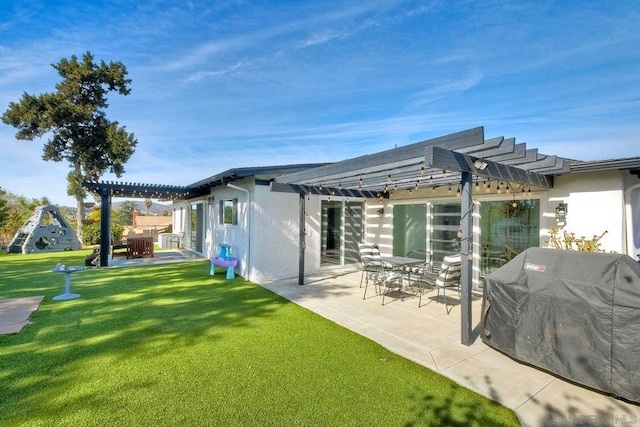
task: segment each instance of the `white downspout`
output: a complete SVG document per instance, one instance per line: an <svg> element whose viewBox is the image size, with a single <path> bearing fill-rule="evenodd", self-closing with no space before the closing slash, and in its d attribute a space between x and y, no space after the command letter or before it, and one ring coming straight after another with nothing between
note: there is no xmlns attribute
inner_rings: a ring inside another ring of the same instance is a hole
<svg viewBox="0 0 640 427"><path fill-rule="evenodd" d="M247 280L251 280L251 217L251 208L252 206L251 193L248 189L241 187L235 185L227 182L226 186L230 188L245 192L248 198L247 207L247 245L246 254L247 264Z"/></svg>

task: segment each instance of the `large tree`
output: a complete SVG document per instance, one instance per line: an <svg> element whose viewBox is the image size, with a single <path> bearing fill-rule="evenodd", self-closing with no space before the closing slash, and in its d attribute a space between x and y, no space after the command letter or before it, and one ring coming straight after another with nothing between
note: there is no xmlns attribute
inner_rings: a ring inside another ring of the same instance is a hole
<svg viewBox="0 0 640 427"><path fill-rule="evenodd" d="M84 220L83 203L86 193L82 187L83 179L97 180L108 170L119 177L124 173L124 165L134 153L137 142L133 133L128 133L125 126L119 126L118 121L111 121L106 118L105 110L108 106L106 95L113 90L123 96L130 93L126 67L120 62L96 63L91 52L85 52L80 63L74 54L70 59L61 59L58 64L51 64L63 79L55 87L57 91L36 96L24 93L19 103L11 102L1 118L3 122L18 129L15 137L19 140L32 140L43 137L47 137L42 158L58 162L65 160L69 162L72 169L69 173L67 193L77 199L77 230L79 235Z"/></svg>

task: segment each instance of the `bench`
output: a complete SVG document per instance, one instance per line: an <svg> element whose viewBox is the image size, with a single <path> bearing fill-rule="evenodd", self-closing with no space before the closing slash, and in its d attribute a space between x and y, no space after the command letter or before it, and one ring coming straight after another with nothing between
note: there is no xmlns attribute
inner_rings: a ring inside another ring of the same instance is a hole
<svg viewBox="0 0 640 427"><path fill-rule="evenodd" d="M113 258L119 256L127 256L127 243L125 242L119 242L117 243L112 245L111 257Z"/></svg>
<svg viewBox="0 0 640 427"><path fill-rule="evenodd" d="M141 237L132 237L128 238L127 242L127 246L126 255L127 259L133 258L154 257L154 244L153 237L149 236L143 236Z"/></svg>

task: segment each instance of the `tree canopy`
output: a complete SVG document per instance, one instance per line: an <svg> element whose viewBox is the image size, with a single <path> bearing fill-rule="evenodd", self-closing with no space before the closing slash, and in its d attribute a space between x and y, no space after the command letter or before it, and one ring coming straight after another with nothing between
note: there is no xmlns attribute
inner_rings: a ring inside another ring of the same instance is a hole
<svg viewBox="0 0 640 427"><path fill-rule="evenodd" d="M78 204L78 231L84 217L82 210L82 203L86 194L82 187L82 180L98 180L107 170L119 177L125 172L124 165L134 153L137 142L133 133L127 132L126 127L106 118L105 110L108 106L107 93L114 91L125 96L129 94L131 79L127 78L127 68L120 62L96 63L91 52L85 52L80 63L74 54L70 59L61 59L58 64L51 64L63 80L55 85L56 92L32 95L25 92L19 102L11 102L1 118L3 122L17 128L16 139L21 140L31 140L46 137L42 159L59 162L65 160L71 164L72 170L68 175L68 184L67 193L75 197Z"/></svg>
<svg viewBox="0 0 640 427"><path fill-rule="evenodd" d="M46 206L51 204L49 200L45 197L38 199L27 199L26 197L17 195L0 188L0 240L3 240L5 244L8 244L18 230L33 213L38 206ZM69 218L67 211L61 210L61 212L68 220Z"/></svg>

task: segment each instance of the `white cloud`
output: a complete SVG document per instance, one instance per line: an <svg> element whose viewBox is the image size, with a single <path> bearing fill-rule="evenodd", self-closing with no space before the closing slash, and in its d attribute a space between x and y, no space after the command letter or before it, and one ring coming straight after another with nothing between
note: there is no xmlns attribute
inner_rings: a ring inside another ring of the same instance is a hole
<svg viewBox="0 0 640 427"><path fill-rule="evenodd" d="M418 93L413 96L415 106L419 106L435 102L443 98L455 96L458 94L473 88L481 82L483 78L483 73L478 69L474 68L468 72L468 74L462 77L455 79L440 80L428 82L429 88Z"/></svg>

